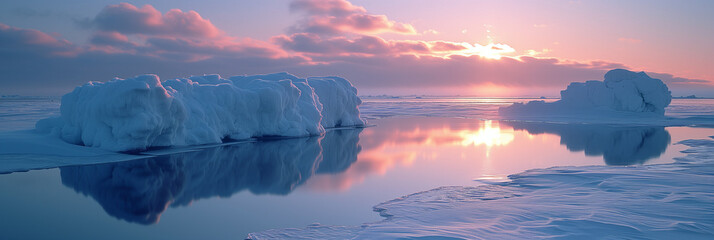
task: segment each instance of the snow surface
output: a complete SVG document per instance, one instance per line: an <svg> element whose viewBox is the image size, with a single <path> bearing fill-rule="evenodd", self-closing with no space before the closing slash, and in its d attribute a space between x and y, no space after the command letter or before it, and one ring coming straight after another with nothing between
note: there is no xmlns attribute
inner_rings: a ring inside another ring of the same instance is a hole
<svg viewBox="0 0 714 240"><path fill-rule="evenodd" d="M189 78L160 81L157 75L144 75L124 80L119 78L108 82L90 82L77 88L62 97L60 109L61 116L43 119L37 122L36 129L40 132L51 133L70 143L115 151L142 150L152 147L194 145L220 143L226 138L235 139L270 136L306 136L323 134L326 128L346 126L362 126L366 122L360 118L358 107L361 103L356 90L349 81L338 77L316 77L301 79L287 73L277 73L268 75L236 76L226 80L218 75L193 76Z"/></svg>
<svg viewBox="0 0 714 240"><path fill-rule="evenodd" d="M670 164L629 167L596 166L576 167L559 167L532 170L509 176L510 181L473 187L443 187L406 196L377 205L374 209L387 219L382 221L355 226L329 226L314 224L302 229L279 229L249 234L249 239L531 239L536 238L579 239L710 239L714 234L714 140L685 140L680 143L692 147L685 151L688 155Z"/></svg>
<svg viewBox="0 0 714 240"><path fill-rule="evenodd" d="M606 73L603 81L572 82L565 90L561 91L561 100L550 103L543 101L531 101L525 104L517 103L507 107L500 108L499 113L503 116L516 118L538 116L547 116L551 118L555 116L577 116L601 118L622 116L629 117L662 117L665 113L665 109L670 103L672 99L671 94L666 85L660 80L651 78L644 72L638 73L622 69L615 69Z"/></svg>
<svg viewBox="0 0 714 240"><path fill-rule="evenodd" d="M63 166L104 163L123 161L150 157L152 156L122 154L101 149L85 147L67 143L58 138L50 137L46 135L38 134L29 129L24 131L4 132L0 132L0 174L38 169L53 168Z"/></svg>

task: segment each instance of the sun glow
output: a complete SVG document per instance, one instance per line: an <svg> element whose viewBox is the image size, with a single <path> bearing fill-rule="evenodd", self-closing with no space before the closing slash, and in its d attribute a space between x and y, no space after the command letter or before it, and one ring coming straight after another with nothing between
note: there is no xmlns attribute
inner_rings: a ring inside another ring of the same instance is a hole
<svg viewBox="0 0 714 240"><path fill-rule="evenodd" d="M476 146L481 145L491 146L506 145L514 140L514 136L512 132L508 132L502 131L498 125L494 127L491 120L485 121L483 126L476 131L470 131L468 130L460 131L459 134L462 138L461 145L467 146L472 145Z"/></svg>
<svg viewBox="0 0 714 240"><path fill-rule="evenodd" d="M467 56L476 55L480 56L484 58L497 60L502 58L506 54L515 52L515 49L506 44L494 43L490 43L486 45L474 44L475 45L466 44L467 48L460 53Z"/></svg>

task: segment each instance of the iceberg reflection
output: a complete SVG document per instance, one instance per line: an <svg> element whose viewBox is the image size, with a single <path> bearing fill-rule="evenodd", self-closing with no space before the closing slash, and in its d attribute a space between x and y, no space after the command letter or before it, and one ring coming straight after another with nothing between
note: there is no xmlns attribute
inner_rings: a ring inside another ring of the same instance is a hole
<svg viewBox="0 0 714 240"><path fill-rule="evenodd" d="M622 127L606 125L572 124L538 123L534 122L501 122L501 124L513 126L514 130L525 130L530 134L541 134L546 133L560 136L560 143L566 146L569 151L584 151L585 155L592 156L603 156L604 160L607 165L627 165L644 164L649 160L658 157L664 153L671 140L669 132L663 127L649 127L645 126L637 127Z"/></svg>
<svg viewBox="0 0 714 240"><path fill-rule="evenodd" d="M356 161L361 148L358 142L361 129L331 130L322 137L298 138L244 143L192 152L161 156L154 158L108 164L62 167L61 172L62 183L78 192L93 197L109 215L131 222L149 224L157 222L162 212L168 207L187 205L195 200L217 196L227 197L244 190L257 194L271 194L286 195L315 174L329 174L343 172Z"/></svg>

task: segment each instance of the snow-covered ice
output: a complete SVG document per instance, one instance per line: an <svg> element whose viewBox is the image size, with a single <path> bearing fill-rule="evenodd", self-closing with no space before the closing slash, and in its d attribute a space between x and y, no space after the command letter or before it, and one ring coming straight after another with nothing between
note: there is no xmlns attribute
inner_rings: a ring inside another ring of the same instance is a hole
<svg viewBox="0 0 714 240"><path fill-rule="evenodd" d="M304 228L279 229L249 234L250 239L522 239L545 238L572 239L584 238L605 239L710 239L714 232L714 140L686 140L680 143L692 147L685 151L686 157L676 159L675 163L645 166L625 167L597 166L575 167L558 167L532 170L509 176L510 181L473 187L449 186L409 195L377 205L374 209L387 219L382 221L355 226L331 226L316 224Z"/></svg>
<svg viewBox="0 0 714 240"><path fill-rule="evenodd" d="M144 150L151 147L193 145L219 143L226 139L242 139L267 136L306 136L323 134L326 128L345 126L360 126L366 124L360 117L358 107L361 103L356 90L349 81L338 77L314 77L302 79L286 73L276 73L267 75L237 76L225 79L217 75L208 75L162 81L155 75L144 75L128 79L117 79L107 82L90 82L63 96L60 110L61 116L43 119L37 122L36 128L39 132L50 133L72 144L94 147L113 151Z"/></svg>
<svg viewBox="0 0 714 240"><path fill-rule="evenodd" d="M634 72L622 69L615 69L606 73L603 81L572 82L565 90L561 91L561 99L555 102L531 101L525 104L517 103L507 107L500 108L499 112L503 117L516 119L534 117L546 117L550 118L568 116L568 117L579 116L583 118L634 117L660 118L664 116L665 110L672 100L671 93L668 88L661 80L651 78L644 72Z"/></svg>

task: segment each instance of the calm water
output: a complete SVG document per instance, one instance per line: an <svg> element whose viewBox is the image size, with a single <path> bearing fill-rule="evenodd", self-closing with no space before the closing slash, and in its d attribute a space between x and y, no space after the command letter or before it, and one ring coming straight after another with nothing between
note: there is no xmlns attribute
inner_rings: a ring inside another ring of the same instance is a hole
<svg viewBox="0 0 714 240"><path fill-rule="evenodd" d="M244 238L247 233L277 228L301 228L313 223L332 225L356 225L383 219L371 210L376 204L405 195L438 187L454 185L468 186L503 180L509 175L530 169L558 166L607 165L615 167L631 165L669 163L687 147L675 144L684 139L705 138L714 134L714 129L682 127L635 127L596 125L521 123L477 120L494 115L499 106L527 100L521 99L415 98L411 99L366 99L361 111L376 126L363 129L334 130L321 137L303 138L244 143L146 159L106 164L75 166L0 175L0 239L203 239ZM59 107L57 99L0 100L0 131L31 128L37 119L57 114ZM713 115L714 100L677 100L666 110L670 116Z"/></svg>
<svg viewBox="0 0 714 240"><path fill-rule="evenodd" d="M276 228L301 227L314 223L334 225L357 225L382 219L371 210L374 205L403 195L449 185L476 185L486 181L500 181L508 175L530 169L554 166L654 164L671 162L686 147L672 144L681 140L714 135L714 129L679 127L627 127L588 125L528 124L455 118L418 117L395 117L370 121L377 126L364 129L331 131L323 137L303 138L239 144L147 159L107 164L75 166L0 175L0 231L4 239L116 239L139 238L164 239L241 238L250 232Z"/></svg>

